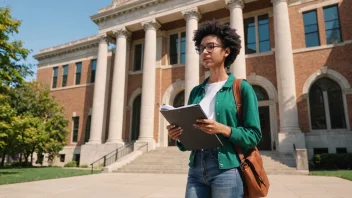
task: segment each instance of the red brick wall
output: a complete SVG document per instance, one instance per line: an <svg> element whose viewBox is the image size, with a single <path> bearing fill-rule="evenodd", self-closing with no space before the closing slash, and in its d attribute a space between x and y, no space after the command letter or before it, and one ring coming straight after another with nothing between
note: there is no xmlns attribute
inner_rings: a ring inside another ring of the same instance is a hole
<svg viewBox="0 0 352 198"><path fill-rule="evenodd" d="M306 97L302 97L302 91L304 84L309 77L323 66L325 66L338 72L342 75L351 83L352 79L351 67L352 63L350 56L352 52L352 45L337 47L323 50L298 53L294 53L294 61L297 99L299 122L302 131L309 132L308 102ZM84 139L85 124L88 111L92 106L93 91L94 85L85 87L53 91L53 95L60 101L60 103L65 105L67 117L70 121L69 129L72 130L72 112L76 112L80 119L79 145ZM184 80L184 67L177 67L168 69L156 69L156 79L154 135L155 139L158 140L159 120L160 115L158 109L167 88L178 79ZM255 73L266 78L277 88L277 82L275 60L275 55L268 55L266 56L254 57L246 59L247 75L251 73ZM305 48L305 41L303 20L302 13L297 12L301 8L315 3L323 2L323 0L320 0L289 7L289 12L293 49L300 49ZM343 0L339 7L340 11L341 31L343 36L343 40L348 40L352 39L352 17L349 13L352 7L352 1ZM137 89L142 87L142 73L128 75L127 85L126 107L131 98L131 94ZM244 8L244 13L250 12L261 9L272 7L270 0L262 0L246 4ZM132 43L134 40L143 39L145 35L144 30L140 30L132 33L128 70L132 72L133 60L133 47ZM42 82L51 86L52 74L52 68L38 69L37 79ZM323 12L322 8L318 8L317 11L321 45L326 44ZM208 20L214 18L223 18L229 16L229 12L226 8L209 13L203 14L201 21ZM166 31L175 29L185 27L186 23L184 19L179 20L162 25L160 29ZM83 61L81 84L89 83L90 75L90 60ZM162 54L161 65L167 65L168 37L162 37ZM124 139L128 141L130 130L130 113L132 109L126 109ZM270 43L272 48L275 48L274 27L274 19L270 16ZM72 86L74 82L75 63L73 62L69 67L68 86ZM349 119L352 124L352 94L346 96L348 105ZM62 65L59 65L59 69L57 87L60 88L62 83ZM110 82L108 110L110 108L110 99L113 68L109 71L111 76ZM204 68L200 65L200 82L204 80ZM277 107L277 117L279 126L279 110ZM107 118L107 131L109 122ZM105 137L108 138L108 131ZM72 135L68 136L71 140Z"/></svg>

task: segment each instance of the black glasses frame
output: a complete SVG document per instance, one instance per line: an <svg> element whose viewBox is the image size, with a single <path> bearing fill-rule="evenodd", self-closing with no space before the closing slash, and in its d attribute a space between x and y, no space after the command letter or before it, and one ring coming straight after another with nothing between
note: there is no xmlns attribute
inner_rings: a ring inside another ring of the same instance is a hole
<svg viewBox="0 0 352 198"><path fill-rule="evenodd" d="M204 52L204 49L206 49L208 53L211 53L214 49L214 48L218 47L222 48L223 46L213 42L209 42L211 43L208 43L204 46L200 45L199 47L196 47L196 50L197 54L200 54Z"/></svg>

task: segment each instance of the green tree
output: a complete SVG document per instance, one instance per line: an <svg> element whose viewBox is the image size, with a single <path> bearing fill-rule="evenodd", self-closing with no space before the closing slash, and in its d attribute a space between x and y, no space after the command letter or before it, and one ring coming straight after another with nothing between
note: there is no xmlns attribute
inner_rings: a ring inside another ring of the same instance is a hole
<svg viewBox="0 0 352 198"><path fill-rule="evenodd" d="M13 89L12 95L11 106L16 110L17 114L16 120L13 125L16 131L18 131L17 141L19 145L20 152L24 155L26 161L31 155L31 163L33 156L33 152L40 154L45 153L49 155L49 160L53 160L63 148L66 144L66 138L68 131L67 126L69 121L65 118L64 109L58 103L50 93L49 87L37 82L24 82L23 85Z"/></svg>
<svg viewBox="0 0 352 198"><path fill-rule="evenodd" d="M15 138L15 134L13 133L12 126L13 117L15 116L15 110L11 107L10 102L10 97L6 95L2 94L0 94L0 149L1 159L0 166L3 166L4 164L5 157L6 153L10 153L10 148L9 146L11 143Z"/></svg>
<svg viewBox="0 0 352 198"><path fill-rule="evenodd" d="M31 71L32 65L24 64L20 62L25 60L30 52L30 50L22 47L23 44L21 40L15 40L11 41L11 36L13 36L19 32L19 28L21 24L21 21L12 18L10 8L6 8L0 7L0 93L7 92L11 86L13 87L18 85L24 82L24 79L28 76L30 76L34 73Z"/></svg>

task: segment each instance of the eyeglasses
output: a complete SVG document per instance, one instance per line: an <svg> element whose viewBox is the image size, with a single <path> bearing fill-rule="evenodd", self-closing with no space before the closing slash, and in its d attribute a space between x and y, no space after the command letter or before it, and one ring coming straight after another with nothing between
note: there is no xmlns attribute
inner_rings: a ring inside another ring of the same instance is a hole
<svg viewBox="0 0 352 198"><path fill-rule="evenodd" d="M206 49L208 53L211 53L214 49L216 47L222 47L221 45L211 42L209 43L208 43L204 46L200 45L199 47L196 47L196 52L199 54L203 53L204 49Z"/></svg>

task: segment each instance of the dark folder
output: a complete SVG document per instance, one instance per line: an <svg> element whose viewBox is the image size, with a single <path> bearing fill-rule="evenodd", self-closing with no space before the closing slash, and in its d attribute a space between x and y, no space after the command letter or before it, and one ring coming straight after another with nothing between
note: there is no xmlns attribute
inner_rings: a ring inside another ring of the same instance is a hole
<svg viewBox="0 0 352 198"><path fill-rule="evenodd" d="M205 149L219 147L217 146L222 146L222 142L220 140L217 135L212 135L194 127L193 124L195 124L197 119L207 119L207 117L199 104L194 104L196 105L191 105L173 109L165 110L161 108L160 112L170 124L175 125L180 127L184 130L179 138L179 140L187 150Z"/></svg>

